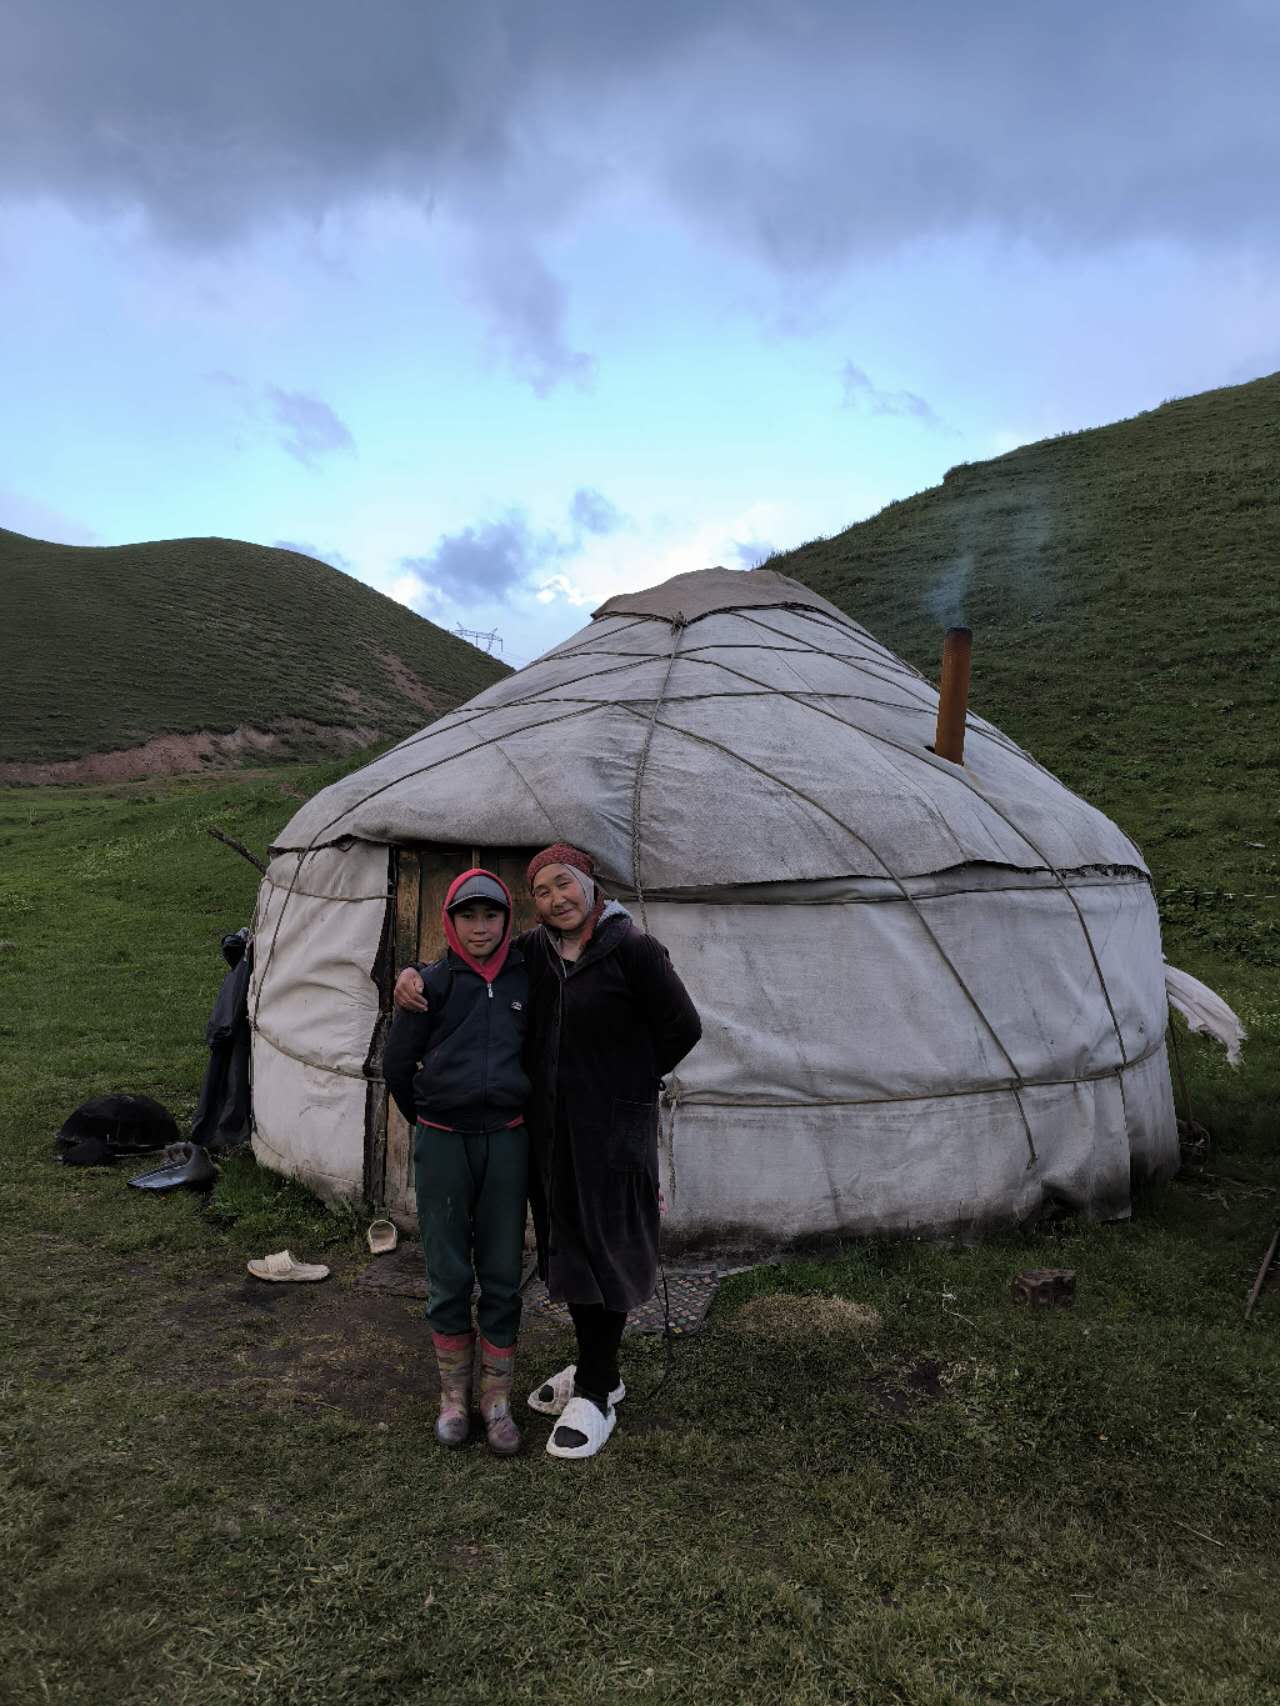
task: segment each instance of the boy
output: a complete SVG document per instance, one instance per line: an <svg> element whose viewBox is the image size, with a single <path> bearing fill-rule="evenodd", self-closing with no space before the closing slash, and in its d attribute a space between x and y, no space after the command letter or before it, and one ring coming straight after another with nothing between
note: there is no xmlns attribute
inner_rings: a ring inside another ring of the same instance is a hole
<svg viewBox="0 0 1280 1706"><path fill-rule="evenodd" d="M434 1432L441 1445L458 1446L468 1438L471 1380L476 1336L470 1323L473 1278L479 1281L480 1406L490 1450L503 1457L519 1451L522 1441L509 1410L520 1311L528 1148L523 1112L530 1086L521 1058L527 1017L528 981L523 957L511 941L511 895L498 876L477 868L460 875L449 888L441 913L448 952L422 972L427 1011L396 1010L384 1051L383 1072L389 1091L415 1134L415 1176L419 1222L429 1276L428 1316L440 1373L441 1401Z"/></svg>

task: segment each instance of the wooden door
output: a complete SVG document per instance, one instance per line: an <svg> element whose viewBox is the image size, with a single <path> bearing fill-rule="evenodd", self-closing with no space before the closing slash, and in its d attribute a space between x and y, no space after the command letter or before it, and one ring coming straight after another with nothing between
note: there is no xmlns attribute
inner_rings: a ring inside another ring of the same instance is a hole
<svg viewBox="0 0 1280 1706"><path fill-rule="evenodd" d="M428 963L446 952L441 913L447 890L458 874L479 865L500 876L512 894L514 909L513 929L519 933L537 922L524 874L536 848L459 847L436 842L400 847L395 854L392 942L394 967L386 981L385 1018L390 1023L390 988L401 967L411 962ZM371 1084L366 1124L366 1196L406 1230L416 1229L416 1203L413 1174L413 1134L380 1081L380 1074Z"/></svg>

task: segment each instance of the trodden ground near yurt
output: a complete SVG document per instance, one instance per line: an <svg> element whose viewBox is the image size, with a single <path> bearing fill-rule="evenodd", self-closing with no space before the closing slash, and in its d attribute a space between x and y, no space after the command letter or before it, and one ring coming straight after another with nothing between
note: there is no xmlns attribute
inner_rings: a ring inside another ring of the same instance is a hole
<svg viewBox="0 0 1280 1706"><path fill-rule="evenodd" d="M660 1157L671 1249L778 1247L829 1236L985 1231L1063 1209L1102 1218L1127 1214L1133 1184L1170 1176L1177 1164L1160 935L1149 870L1129 837L993 726L971 715L960 764L932 751L938 696L929 682L823 597L780 574L712 569L607 602L582 632L307 802L279 835L259 900L253 1016L257 1156L326 1195L369 1200L414 1223L408 1135L377 1081L379 1048L396 964L436 955L442 885L473 861L495 865L515 888L530 851L562 838L590 851L608 889L667 945L704 1018L704 1040L663 1088Z"/></svg>

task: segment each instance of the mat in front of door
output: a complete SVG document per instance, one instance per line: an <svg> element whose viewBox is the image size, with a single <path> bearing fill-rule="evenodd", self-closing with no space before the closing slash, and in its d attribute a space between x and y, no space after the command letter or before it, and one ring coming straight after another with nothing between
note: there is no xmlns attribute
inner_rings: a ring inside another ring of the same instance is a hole
<svg viewBox="0 0 1280 1706"><path fill-rule="evenodd" d="M668 1307L671 1333L676 1336L692 1334L700 1330L720 1282L726 1275L726 1270L702 1268L692 1269L667 1268L665 1272L665 1299L662 1273L655 1298L629 1312L626 1333L664 1333ZM544 1282L534 1275L524 1287L525 1304L528 1308L568 1328L572 1326L567 1307L549 1299Z"/></svg>

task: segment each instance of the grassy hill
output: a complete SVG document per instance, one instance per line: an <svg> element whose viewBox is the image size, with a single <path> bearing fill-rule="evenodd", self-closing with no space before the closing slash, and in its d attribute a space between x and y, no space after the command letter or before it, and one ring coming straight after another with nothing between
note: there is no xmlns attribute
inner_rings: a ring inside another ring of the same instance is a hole
<svg viewBox="0 0 1280 1706"><path fill-rule="evenodd" d="M1215 974L1223 962L1260 969L1280 962L1280 377L1173 401L1134 419L1033 444L996 459L952 468L941 485L895 504L845 532L772 558L769 565L820 591L936 680L945 625L966 621L975 634L972 704L1123 825L1144 849L1156 878L1170 949Z"/></svg>
<svg viewBox="0 0 1280 1706"><path fill-rule="evenodd" d="M1253 1030L1238 1073L1208 1041L1181 1034L1186 1093L1214 1148L1138 1204L1133 1221L1088 1226L1063 1216L980 1245L869 1242L729 1278L698 1335L623 1344L628 1398L600 1463L555 1466L541 1450L549 1424L518 1405L530 1450L509 1462L432 1447L432 1362L420 1301L366 1289L364 1224L232 1155L208 1200L127 1190L128 1169L59 1169L48 1158L52 1132L82 1098L110 1090L146 1091L189 1122L205 1062L204 1024L222 973L218 937L252 916L257 873L205 833L218 826L262 850L303 799L341 774L347 762L102 787L0 789L0 1223L9 1310L1 1310L0 1513L12 1561L0 1669L14 1702L314 1706L444 1698L463 1706L546 1699L551 1676L567 1699L823 1706L832 1700L1244 1706L1280 1699L1275 1587L1280 1521L1278 1275L1245 1326L1241 1313L1280 1203L1276 689L1277 381L1266 381L952 472L943 486L780 560L932 673L945 620L965 614L977 630L973 702L1139 835L1157 877L1171 958L1220 986ZM219 686L198 641L262 695L287 665L297 690L373 692L371 614L388 603L325 569L307 582L353 599L325 615L288 577L321 569L305 559L216 543L134 548L271 560L293 592L260 656L237 658L258 631L248 588L235 615L214 573L152 578L170 604L203 585L208 636L172 608L157 640L136 605L110 631L157 669L166 643L189 660L192 704ZM91 692L93 622L116 621L104 593L78 621L69 665L42 643L22 693L85 712L113 705L107 645ZM1021 1311L1008 1298L1012 1275L1038 1265L1077 1271L1073 1310ZM522 1327L521 1390L573 1355L567 1331L532 1309ZM245 1259L284 1247L333 1266L325 1286L258 1286ZM865 1334L833 1327L833 1299L875 1310ZM0 536L5 552L107 560ZM757 1304L781 1306L782 1337L762 1333ZM315 665L318 655L352 659L341 677ZM164 676L178 712L184 676Z"/></svg>
<svg viewBox="0 0 1280 1706"><path fill-rule="evenodd" d="M6 688L0 728L0 761L49 761L139 746L157 736L244 729L283 731L293 748L356 744L405 734L499 678L505 666L357 580L303 554L217 538L174 540L107 548L68 547L0 530L0 582L6 619L0 630L0 671Z"/></svg>

